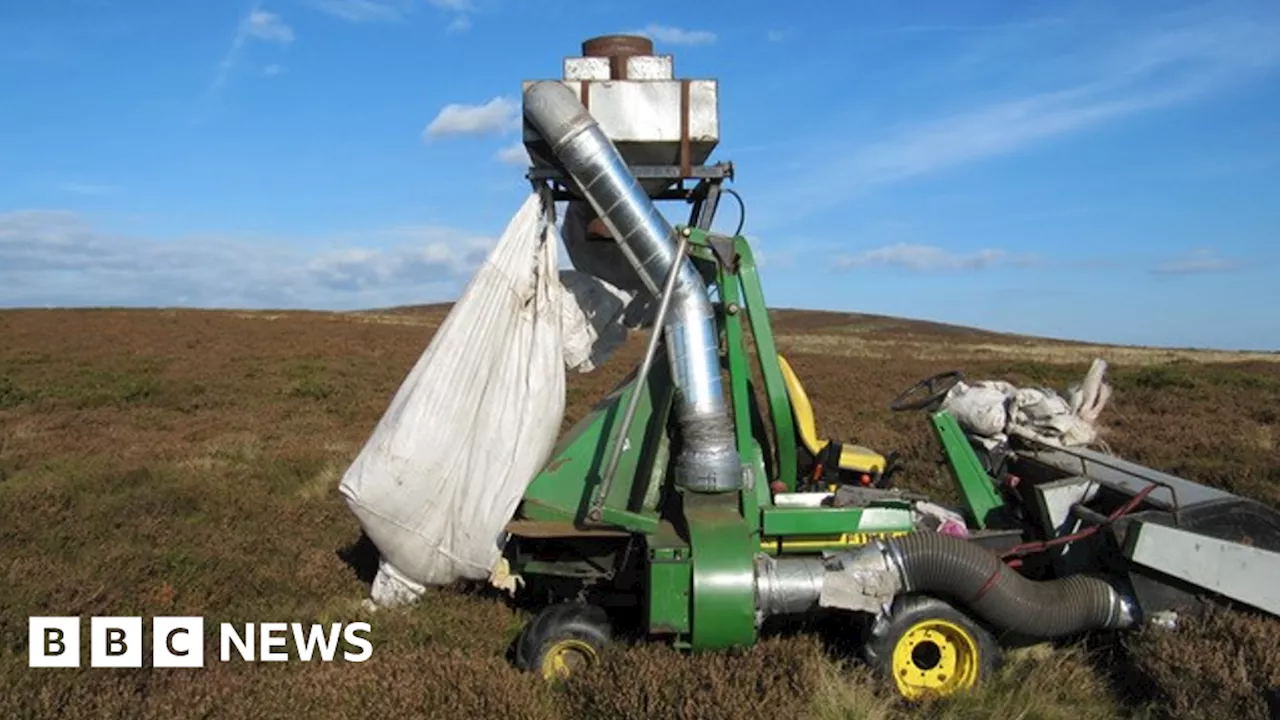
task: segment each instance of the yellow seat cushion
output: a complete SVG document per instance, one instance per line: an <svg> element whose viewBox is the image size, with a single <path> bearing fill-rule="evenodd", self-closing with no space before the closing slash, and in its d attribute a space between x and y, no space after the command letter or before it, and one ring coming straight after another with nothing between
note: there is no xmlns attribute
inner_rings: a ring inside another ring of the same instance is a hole
<svg viewBox="0 0 1280 720"><path fill-rule="evenodd" d="M813 407L801 382L785 358L779 353L778 359L792 410L798 436L801 442L809 453L815 457L829 444L828 440L820 439L817 432ZM841 446L841 453L839 462L840 469L858 472L880 472L884 470L886 460L882 454L860 445L846 444Z"/></svg>

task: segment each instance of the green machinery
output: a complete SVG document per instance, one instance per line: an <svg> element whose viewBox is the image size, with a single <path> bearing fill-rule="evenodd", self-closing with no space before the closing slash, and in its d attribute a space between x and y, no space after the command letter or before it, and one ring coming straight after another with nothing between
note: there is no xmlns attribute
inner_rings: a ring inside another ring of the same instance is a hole
<svg viewBox="0 0 1280 720"><path fill-rule="evenodd" d="M520 663L559 672L568 658L606 640L603 608L640 603L645 634L666 637L679 648L711 650L750 645L757 640L761 617L757 591L758 563L765 558L798 557L813 559L912 531L916 526L910 500L890 491L865 490L857 482L851 504L833 503L841 494L802 473L795 414L773 341L767 308L749 244L744 237L722 237L698 228L679 229L693 262L720 292L720 324L731 392L736 446L743 462L743 487L737 492L705 493L674 486L669 469L673 441L670 414L675 390L666 364L653 362L645 373L637 370L566 433L546 467L529 486L516 518L509 525L511 566L556 601L530 625L521 641ZM974 512L971 522L980 527L996 500L974 452L957 446L956 456L968 459L956 475ZM772 457L752 375L759 373L776 444ZM955 420L943 411L932 416L941 434L959 433ZM935 603L944 621L957 611ZM811 593L799 601L816 607L817 597Z"/></svg>
<svg viewBox="0 0 1280 720"><path fill-rule="evenodd" d="M660 304L643 363L563 436L541 473L532 480L508 529L504 559L538 612L517 641L516 664L554 678L570 671L626 630L696 652L753 645L770 617L844 611L864 621L863 654L908 697L956 692L972 686L997 664L1001 643L1131 626L1210 591L1277 613L1274 587L1258 588L1238 579L1204 580L1156 550L1187 531L1200 544L1210 536L1239 549L1213 522L1243 514L1280 539L1276 511L1231 496L1191 498L1210 509L1188 525L1186 494L1217 492L1173 478L1058 449L1007 448L994 453L974 443L939 403L961 375L944 372L909 389L890 406L896 410L925 409L965 505L966 536L954 536L924 527L916 499L891 489L894 462L868 448L818 440L804 386L775 348L765 296L748 239L710 231L732 165L701 165L715 132L699 133L698 81L674 80L644 39L614 36L587 41L582 58L567 59L565 80L525 83L525 143L534 162L528 177L551 198L589 203ZM626 103L655 102L648 117L670 116L676 135L636 128L624 120L643 115ZM654 208L654 200L692 203L689 223L672 229ZM1181 481L1183 501L1160 504L1157 487L1177 497ZM629 101L625 88L649 82Z"/></svg>

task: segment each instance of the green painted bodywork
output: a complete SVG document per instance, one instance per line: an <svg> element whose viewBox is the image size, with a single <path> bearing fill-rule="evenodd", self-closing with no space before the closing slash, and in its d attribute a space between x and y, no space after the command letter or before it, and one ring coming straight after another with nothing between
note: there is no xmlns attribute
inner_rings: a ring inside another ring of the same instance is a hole
<svg viewBox="0 0 1280 720"><path fill-rule="evenodd" d="M939 410L930 415L931 425L947 459L948 469L964 500L970 523L978 529L986 529L993 514L1005 507L1005 502L993 483L955 417L949 411Z"/></svg>
<svg viewBox="0 0 1280 720"><path fill-rule="evenodd" d="M690 259L718 297L717 311L737 448L744 468L741 492L703 494L675 488L669 477L674 433L671 415L675 394L664 346L659 348L647 378L628 377L564 435L545 467L529 485L515 518L564 529L566 550L561 561L542 558L513 565L516 573L581 577L592 565L570 551L570 538L596 530L622 531L611 540L620 547L628 537L641 539L644 587L618 587L618 591L642 596L649 633L670 637L676 647L705 650L749 645L757 641L754 562L757 556L845 549L870 537L901 534L913 528L912 510L906 501L886 501L859 508L775 507L771 484L793 493L797 486L797 439L790 403L779 363L767 306L750 247L744 237L725 238L691 228L687 232ZM632 392L642 393L598 522L587 522L587 511L602 482L600 475L618 438L614 437ZM959 474L966 499L986 517L994 501L975 480L967 464ZM956 456L946 418L934 421L949 455ZM612 583L614 574L596 571L595 582ZM757 372L764 392L757 394Z"/></svg>
<svg viewBox="0 0 1280 720"><path fill-rule="evenodd" d="M675 643L687 646L691 627L692 557L689 544L675 532L675 528L669 523L663 523L659 528L658 532L648 538L649 581L647 585L646 620L650 634L674 636Z"/></svg>
<svg viewBox="0 0 1280 720"><path fill-rule="evenodd" d="M797 460L794 423L787 391L779 363L767 306L751 248L745 237L732 238L733 265L727 268L720 262L705 233L696 229L691 231L690 243L693 248L692 255L706 263L715 263L715 283L721 297L721 323L725 328L728 363L730 371L735 423L739 434L739 450L743 447L742 434L750 434L751 422L750 410L746 403L751 377L748 360L750 355L742 330L741 315L745 312L754 344L757 364L763 379L768 412L774 427L774 437L783 439L776 443L777 475L773 480L781 482L789 492L795 491ZM766 484L761 490L761 499L766 501L770 494Z"/></svg>
<svg viewBox="0 0 1280 720"><path fill-rule="evenodd" d="M756 639L754 562L758 544L753 541L734 495L683 492L683 515L687 522L693 556L693 602L691 647L700 650L722 649L752 645Z"/></svg>
<svg viewBox="0 0 1280 720"><path fill-rule="evenodd" d="M531 520L576 522L585 517L585 510L599 487L604 466L617 439L614 435L630 397L637 387L636 373L631 374L565 434L552 453L551 459L526 489L520 511L521 516ZM667 419L675 396L666 362L655 362L650 371L649 381L640 388L642 393L617 470L617 479L611 486L603 508L602 524L633 532L652 533L657 530L659 518L659 488L665 476L670 440L667 430Z"/></svg>
<svg viewBox="0 0 1280 720"><path fill-rule="evenodd" d="M773 537L780 536L829 535L844 533L856 533L881 532L908 529L912 526L912 510L904 502L902 507L883 507L811 508L775 507L767 508L763 513L763 534Z"/></svg>

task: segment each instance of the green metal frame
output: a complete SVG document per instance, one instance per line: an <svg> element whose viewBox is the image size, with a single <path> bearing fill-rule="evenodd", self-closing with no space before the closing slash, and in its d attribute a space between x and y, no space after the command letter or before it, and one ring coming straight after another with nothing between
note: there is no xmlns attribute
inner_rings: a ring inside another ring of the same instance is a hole
<svg viewBox="0 0 1280 720"><path fill-rule="evenodd" d="M691 227L681 227L689 258L719 299L717 324L721 330L737 446L743 465L744 488L736 493L702 494L678 488L668 478L671 441L670 417L675 393L667 361L653 361L646 378L633 372L564 435L542 472L530 483L516 517L523 521L563 529L566 551L562 569L543 557L515 568L516 572L581 577L588 563L568 552L573 540L591 532L612 531L618 536L594 539L619 544L637 536L643 539L644 588L618 588L643 596L648 632L669 637L676 646L701 651L749 645L756 641L754 563L758 554L815 553L867 542L871 537L901 535L914 527L910 505L904 501L885 501L858 508L774 506L773 483L792 493L797 490L797 435L761 282L749 243L744 237L724 237ZM952 417L936 413L933 422L980 528L1000 500ZM625 442L597 519L587 519L606 464L618 442ZM757 402L753 371L762 377L764 402L760 416L772 425L773 447L753 430ZM623 414L637 391L640 395L624 440L617 437ZM611 572L600 571L595 579L605 582L615 579ZM773 458L773 478L766 473L766 452Z"/></svg>
<svg viewBox="0 0 1280 720"><path fill-rule="evenodd" d="M796 488L796 444L785 439L796 437L788 394L779 363L768 310L753 253L747 240L741 236L714 243L707 232L689 227L690 255L701 265L705 276L714 272L714 283L720 295L720 321L726 335L726 350L739 452L748 452L751 444L751 377L741 315L745 312L755 346L759 369L763 378L769 416L773 424L777 458L777 479L792 493ZM730 249L730 257L722 257L721 252ZM767 486L763 491L763 497L770 495Z"/></svg>
<svg viewBox="0 0 1280 720"><path fill-rule="evenodd" d="M526 489L520 510L521 516L529 520L582 523L589 503L600 483L604 464L619 439L613 431L621 420L622 411L639 387L642 393L620 457L616 477L621 481L612 483L604 503L601 524L631 532L650 534L657 531L660 518L658 493L665 477L670 441L667 431L667 421L675 395L667 363L659 362L653 365L647 382L641 384L635 372L627 378L566 433L553 451L551 459Z"/></svg>
<svg viewBox="0 0 1280 720"><path fill-rule="evenodd" d="M930 414L930 423L947 460L948 469L962 496L969 517L967 522L979 529L987 529L994 515L1005 508L1005 501L993 483L955 417L947 410L939 410Z"/></svg>

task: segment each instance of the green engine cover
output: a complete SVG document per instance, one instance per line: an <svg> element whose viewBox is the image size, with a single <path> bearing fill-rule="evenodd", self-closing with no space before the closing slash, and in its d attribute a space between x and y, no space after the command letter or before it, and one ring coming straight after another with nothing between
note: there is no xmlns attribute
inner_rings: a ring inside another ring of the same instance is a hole
<svg viewBox="0 0 1280 720"><path fill-rule="evenodd" d="M686 492L683 496L684 516L688 523L693 562L692 593L693 618L691 640L693 650L711 650L753 645L757 639L754 558L758 550L758 540L754 539L740 511L736 494L715 495Z"/></svg>
<svg viewBox="0 0 1280 720"><path fill-rule="evenodd" d="M658 531L660 492L669 450L666 427L674 393L667 362L656 362L643 384L634 371L561 438L546 467L529 483L516 517L538 521L584 522L588 505L599 492L605 463L617 442L625 443L616 474L604 498L602 524L621 530L648 534ZM626 438L615 437L629 398L636 392L641 393L634 418Z"/></svg>

